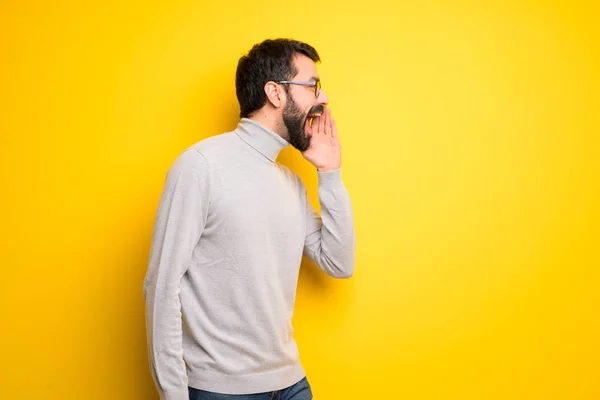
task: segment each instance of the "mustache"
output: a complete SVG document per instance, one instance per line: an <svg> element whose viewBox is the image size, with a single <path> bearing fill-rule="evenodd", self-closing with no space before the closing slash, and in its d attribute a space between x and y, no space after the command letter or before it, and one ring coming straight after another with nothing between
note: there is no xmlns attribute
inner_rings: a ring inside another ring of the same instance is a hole
<svg viewBox="0 0 600 400"><path fill-rule="evenodd" d="M324 106L320 104L311 108L308 113L308 116L310 116L314 114L323 114L324 110Z"/></svg>

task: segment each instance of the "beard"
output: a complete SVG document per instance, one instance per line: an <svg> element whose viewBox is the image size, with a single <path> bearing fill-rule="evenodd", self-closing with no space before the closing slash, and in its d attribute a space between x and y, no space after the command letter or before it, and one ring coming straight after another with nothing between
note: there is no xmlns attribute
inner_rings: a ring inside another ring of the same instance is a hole
<svg viewBox="0 0 600 400"><path fill-rule="evenodd" d="M312 107L307 113L304 113L297 105L291 96L289 96L289 100L283 110L283 122L287 129L291 145L302 153L310 147L311 137L306 134L306 127L309 122L310 116L315 113L323 113L324 109L323 105L320 104Z"/></svg>

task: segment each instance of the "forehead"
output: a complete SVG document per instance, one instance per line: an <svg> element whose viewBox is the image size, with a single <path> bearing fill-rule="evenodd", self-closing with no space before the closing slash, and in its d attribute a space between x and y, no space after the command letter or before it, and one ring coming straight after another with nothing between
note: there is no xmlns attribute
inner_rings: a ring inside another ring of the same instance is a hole
<svg viewBox="0 0 600 400"><path fill-rule="evenodd" d="M317 72L316 65L314 61L308 57L302 54L295 55L294 63L298 72L295 78L299 80L309 80L315 78L313 77L318 77Z"/></svg>

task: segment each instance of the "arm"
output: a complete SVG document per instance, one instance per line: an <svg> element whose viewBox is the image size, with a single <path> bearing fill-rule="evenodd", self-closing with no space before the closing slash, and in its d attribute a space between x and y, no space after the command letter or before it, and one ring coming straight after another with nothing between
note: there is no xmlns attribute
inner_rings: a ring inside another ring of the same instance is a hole
<svg viewBox="0 0 600 400"><path fill-rule="evenodd" d="M313 208L306 195L306 215L307 231L304 248L304 254L308 257L320 268L329 275L336 278L348 278L354 273L356 243L353 216L350 198L341 178L341 168L328 172L318 172L319 181L318 186L319 200L321 208L321 217Z"/></svg>
<svg viewBox="0 0 600 400"><path fill-rule="evenodd" d="M144 294L146 306L146 317L148 341L148 351L152 376L160 394L161 400L185 400L189 398L185 363L183 358L181 305L179 296L181 279L189 267L193 250L202 233L207 216L209 184L207 163L203 155L193 150L187 150L180 155L169 170L159 204L154 227L149 264L144 283Z"/></svg>
<svg viewBox="0 0 600 400"><path fill-rule="evenodd" d="M348 278L353 274L355 263L355 236L353 216L349 195L341 179L341 148L335 122L331 116L331 111L326 107L322 116L314 119L312 125L307 124L305 128L306 134L311 137L310 147L301 154L317 168L319 181L318 186L319 200L321 208L321 217L316 213L309 201L304 188L305 197L307 228L304 249L304 253L324 271L331 276L339 278Z"/></svg>

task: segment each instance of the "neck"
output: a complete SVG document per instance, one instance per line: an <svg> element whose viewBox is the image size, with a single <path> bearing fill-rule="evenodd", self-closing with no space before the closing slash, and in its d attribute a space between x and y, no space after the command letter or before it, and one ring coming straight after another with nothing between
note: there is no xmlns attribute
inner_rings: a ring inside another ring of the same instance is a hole
<svg viewBox="0 0 600 400"><path fill-rule="evenodd" d="M274 132L284 139L284 140L289 141L289 135L281 117L272 113L262 111L258 111L248 118L260 124L265 127Z"/></svg>

